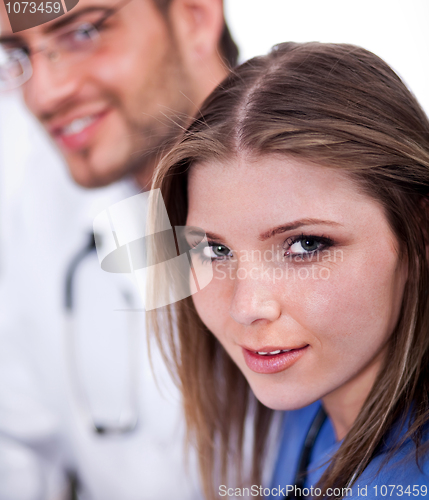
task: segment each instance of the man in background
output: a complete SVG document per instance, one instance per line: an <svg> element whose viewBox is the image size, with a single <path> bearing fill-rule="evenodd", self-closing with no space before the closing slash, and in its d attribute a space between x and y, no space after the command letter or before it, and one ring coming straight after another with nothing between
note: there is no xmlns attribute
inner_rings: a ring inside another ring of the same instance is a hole
<svg viewBox="0 0 429 500"><path fill-rule="evenodd" d="M178 396L157 351L153 359L157 381L151 375L144 333L144 315L122 310L138 307L138 298L127 280L100 271L89 235L92 217L107 205L149 188L155 164L202 102L236 62L237 50L225 24L221 0L84 0L61 18L12 34L4 7L1 12L0 71L3 89L21 85L26 105L44 127L61 152L76 183L89 189L108 185L82 206L60 197L53 184L40 195L29 189L14 223L2 286L3 290L0 325L0 445L4 451L0 464L0 499L8 500L64 498L70 481L82 500L156 500L201 498L192 461L187 469L183 448L183 427ZM47 161L44 150L33 157L36 181L38 162ZM64 316L64 303L70 317Z"/></svg>

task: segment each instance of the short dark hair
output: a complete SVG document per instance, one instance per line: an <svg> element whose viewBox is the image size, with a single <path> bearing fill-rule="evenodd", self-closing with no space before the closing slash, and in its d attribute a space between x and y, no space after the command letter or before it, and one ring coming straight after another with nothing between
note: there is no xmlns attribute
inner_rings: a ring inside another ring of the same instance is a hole
<svg viewBox="0 0 429 500"><path fill-rule="evenodd" d="M233 68L237 65L239 53L239 50L229 30L227 23L224 18L224 23L222 33L219 42L219 47L220 53L225 63L229 68ZM167 16L169 8L173 0L154 0L155 5L164 16Z"/></svg>

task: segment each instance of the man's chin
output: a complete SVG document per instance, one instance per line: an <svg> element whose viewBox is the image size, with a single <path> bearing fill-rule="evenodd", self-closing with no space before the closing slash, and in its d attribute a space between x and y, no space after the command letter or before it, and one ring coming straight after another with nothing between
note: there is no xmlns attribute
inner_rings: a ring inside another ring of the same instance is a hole
<svg viewBox="0 0 429 500"><path fill-rule="evenodd" d="M126 173L124 170L123 164L119 165L107 164L96 166L90 163L78 162L69 161L66 157L66 159L71 176L76 183L82 187L89 189L103 187L121 179Z"/></svg>
<svg viewBox="0 0 429 500"><path fill-rule="evenodd" d="M132 146L124 141L119 141L115 140L114 144L120 143L118 147L112 147L112 141L109 145L104 142L95 146L78 152L62 151L70 173L74 181L79 185L85 188L96 188L103 187L118 181L127 176L132 176L136 178L136 181L144 185L147 181L150 185L150 174L147 179L147 172L151 172L151 168L153 161L152 155L144 155L132 153L138 148Z"/></svg>

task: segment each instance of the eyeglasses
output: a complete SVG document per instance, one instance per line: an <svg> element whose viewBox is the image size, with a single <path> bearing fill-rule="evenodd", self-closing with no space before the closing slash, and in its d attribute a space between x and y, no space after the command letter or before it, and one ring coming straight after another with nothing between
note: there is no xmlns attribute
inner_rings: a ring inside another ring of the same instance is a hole
<svg viewBox="0 0 429 500"><path fill-rule="evenodd" d="M62 59L71 65L75 64L91 55L99 45L101 38L101 34L104 23L132 0L124 0L112 8L108 10L94 23L81 21L68 25L63 28L56 30L52 36L46 38L45 43L36 49L32 49L18 38L4 37L0 40L0 90L4 91L13 89L20 86L31 78L33 72L32 68L31 57L37 53L45 52L50 62L55 63Z"/></svg>

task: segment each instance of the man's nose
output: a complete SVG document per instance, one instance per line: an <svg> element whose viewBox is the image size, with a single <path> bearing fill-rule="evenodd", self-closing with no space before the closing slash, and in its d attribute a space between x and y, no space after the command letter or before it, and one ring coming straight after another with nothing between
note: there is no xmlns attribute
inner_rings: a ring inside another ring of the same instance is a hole
<svg viewBox="0 0 429 500"><path fill-rule="evenodd" d="M275 287L270 280L261 278L256 268L250 269L241 267L237 271L234 282L234 289L229 311L232 318L239 323L248 326L259 320L263 320L272 322L279 318L281 314L281 305L275 293Z"/></svg>
<svg viewBox="0 0 429 500"><path fill-rule="evenodd" d="M31 79L24 85L24 98L28 107L36 116L40 118L53 113L77 93L80 87L81 79L81 73L78 69L62 64L57 64L51 54L41 52L33 55L32 60L33 73Z"/></svg>

